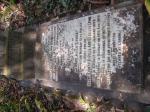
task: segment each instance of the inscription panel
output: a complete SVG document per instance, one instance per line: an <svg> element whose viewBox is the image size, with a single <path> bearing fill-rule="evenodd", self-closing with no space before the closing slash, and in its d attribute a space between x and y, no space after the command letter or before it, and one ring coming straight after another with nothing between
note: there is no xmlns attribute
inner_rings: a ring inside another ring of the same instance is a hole
<svg viewBox="0 0 150 112"><path fill-rule="evenodd" d="M141 45L142 47L141 24L141 5L133 5L131 6L125 7L114 9L116 8L108 8L103 11L93 12L84 16L74 18L71 20L67 20L62 22L48 23L47 27L45 31L41 33L41 43L43 55L42 56L43 64L43 68L49 80L60 82L66 82L70 84L74 83L80 85L87 87L110 89L124 90L128 91L137 89L141 83L142 69L142 52Z"/></svg>

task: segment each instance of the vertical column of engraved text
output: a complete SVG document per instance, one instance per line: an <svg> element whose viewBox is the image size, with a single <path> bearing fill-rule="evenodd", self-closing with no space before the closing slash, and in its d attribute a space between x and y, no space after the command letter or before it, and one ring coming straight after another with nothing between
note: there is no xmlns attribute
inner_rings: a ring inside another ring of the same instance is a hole
<svg viewBox="0 0 150 112"><path fill-rule="evenodd" d="M116 56L117 52L116 45L117 47L116 43L117 45L116 40L116 34L117 33L113 32L113 36L112 39L113 37L112 42L112 64L113 62L112 68L113 66L112 72L116 72L116 68L117 64L116 66L117 60Z"/></svg>
<svg viewBox="0 0 150 112"><path fill-rule="evenodd" d="M83 31L82 26L82 22L78 23L80 24L79 27L79 68L80 72L79 70L80 74L79 72L80 77L79 75L81 81L82 74L81 71L81 65L83 60L82 57L82 39L83 41L82 37L83 39L82 34L83 36L82 32L83 33L82 29Z"/></svg>
<svg viewBox="0 0 150 112"><path fill-rule="evenodd" d="M59 63L58 64L59 60L59 58L58 55L57 57L58 53L56 54L55 52L55 81L58 81L58 75ZM58 50L58 36L57 29L57 25L55 25L54 27L54 31L55 37L54 35L55 40L55 44L54 42L55 47L55 51Z"/></svg>
<svg viewBox="0 0 150 112"><path fill-rule="evenodd" d="M91 86L91 29L92 31L91 27L92 23L90 22L92 22L92 18L90 17L88 17L88 41L87 39L88 43L88 60L87 58L88 68L87 81L87 86Z"/></svg>
<svg viewBox="0 0 150 112"><path fill-rule="evenodd" d="M97 30L97 62L98 60L97 65L97 76L98 74L97 79L97 86L99 89L101 85L100 84L100 68L101 58L100 54L101 48L101 24L100 15L98 15L97 18L97 25L98 23Z"/></svg>
<svg viewBox="0 0 150 112"><path fill-rule="evenodd" d="M103 24L102 29L102 73L104 73L105 69L105 48L106 50L105 46L106 48L105 43L106 45L105 41L106 37L105 36L106 31L105 30L105 26Z"/></svg>
<svg viewBox="0 0 150 112"><path fill-rule="evenodd" d="M54 50L53 57L53 68L54 66L53 71L53 80L57 80L56 79L57 72L56 74L57 71L57 67L56 62L57 59L56 58L56 52L55 54L56 46L56 31L55 33L56 29L55 25L52 25L53 31L53 36L52 34L53 40L53 52Z"/></svg>
<svg viewBox="0 0 150 112"><path fill-rule="evenodd" d="M63 35L64 36L61 32L61 25L59 26L57 26L59 30L58 29L59 33L59 49L62 50L63 46L63 37L64 39ZM60 64L62 70L63 68L63 56L61 54L60 59Z"/></svg>
<svg viewBox="0 0 150 112"><path fill-rule="evenodd" d="M75 71L77 74L78 70L78 31L75 31Z"/></svg>
<svg viewBox="0 0 150 112"><path fill-rule="evenodd" d="M87 55L87 37L83 38L84 40L83 40L83 64L85 64L86 65L86 69L87 69L87 59L88 59L88 55ZM86 70L84 75L87 75L87 71ZM84 32L87 33L87 32ZM86 31L86 30L85 30Z"/></svg>
<svg viewBox="0 0 150 112"><path fill-rule="evenodd" d="M51 52L48 51L47 55L49 55L52 58L51 61L49 62L50 66L49 69L51 69L50 78L53 80L54 80L54 66L52 66L53 65L54 61L53 61L54 53L53 53L53 50L54 50L54 37L53 37L53 26L49 26L49 29L50 29L50 34L48 35L48 39L50 39L50 43L51 45L50 45L50 50L51 50ZM51 53L51 54L50 53ZM49 54L50 54L50 55ZM49 60L49 59L48 59Z"/></svg>
<svg viewBox="0 0 150 112"><path fill-rule="evenodd" d="M49 63L49 68L51 72L50 73L50 78L52 81L53 77L53 65L52 67L53 61L53 28L51 27L49 27L50 31L50 34L48 36L48 40L51 40L48 42L50 47L50 52L48 52L48 54L50 58L50 61L48 58L49 62L48 65Z"/></svg>
<svg viewBox="0 0 150 112"><path fill-rule="evenodd" d="M110 35L111 35L110 22L110 13L108 13L107 16L107 85L108 83L107 87L110 88L111 78L110 74L111 76L111 46L110 48L111 44L110 46L111 42L110 44L111 40Z"/></svg>
<svg viewBox="0 0 150 112"><path fill-rule="evenodd" d="M121 31L119 31L118 36L118 56L117 54L118 63L117 61L118 69L121 69L122 61L121 57L122 59L122 44Z"/></svg>
<svg viewBox="0 0 150 112"><path fill-rule="evenodd" d="M100 74L101 72L101 79L100 77L101 83L101 87L103 88L107 88L107 81L106 70L107 72L106 68L107 70L106 65L106 59L107 51L106 53L107 47L106 48L107 42L107 37L106 36L107 32L106 29L107 31L106 27L107 29L106 23L107 19L106 16L108 15L104 14L106 15L102 15L104 16L103 20L102 29L102 41L101 39L102 45L102 53L101 51L102 55L101 59L102 57L101 64L101 69Z"/></svg>
<svg viewBox="0 0 150 112"><path fill-rule="evenodd" d="M92 47L91 45L92 51L92 75L91 73L92 77L92 83L93 85L91 86L96 86L96 21L95 16L93 16L92 21L92 41L91 39Z"/></svg>

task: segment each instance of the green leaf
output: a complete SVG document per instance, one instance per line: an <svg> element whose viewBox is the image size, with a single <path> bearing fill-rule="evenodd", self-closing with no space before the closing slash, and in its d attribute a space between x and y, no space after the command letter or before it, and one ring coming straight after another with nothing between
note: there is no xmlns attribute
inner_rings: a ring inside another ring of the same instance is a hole
<svg viewBox="0 0 150 112"><path fill-rule="evenodd" d="M25 100L25 104L28 111L30 111L30 105L27 100L26 98Z"/></svg>
<svg viewBox="0 0 150 112"><path fill-rule="evenodd" d="M145 0L145 5L150 16L150 0Z"/></svg>

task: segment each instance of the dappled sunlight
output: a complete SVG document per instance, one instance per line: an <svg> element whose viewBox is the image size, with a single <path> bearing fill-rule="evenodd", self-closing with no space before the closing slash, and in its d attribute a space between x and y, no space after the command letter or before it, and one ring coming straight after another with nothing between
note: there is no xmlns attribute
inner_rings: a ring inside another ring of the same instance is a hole
<svg viewBox="0 0 150 112"><path fill-rule="evenodd" d="M39 52L41 49L41 44L40 43L36 43L35 48L35 52Z"/></svg>
<svg viewBox="0 0 150 112"><path fill-rule="evenodd" d="M28 37L28 41L35 41L37 37L37 33L32 31L30 32L26 32L28 33L23 36Z"/></svg>
<svg viewBox="0 0 150 112"><path fill-rule="evenodd" d="M11 70L7 67L9 66L4 66L3 71L3 73L1 74L8 76L11 72Z"/></svg>
<svg viewBox="0 0 150 112"><path fill-rule="evenodd" d="M121 44L121 48L123 51L123 53L128 53L128 46L125 44Z"/></svg>
<svg viewBox="0 0 150 112"><path fill-rule="evenodd" d="M8 10L7 18L4 17L7 7L11 8L8 0L4 0L0 2L0 29L9 28L5 36L0 34L0 59L0 73L0 111L3 106L10 108L14 106L22 111L33 111L50 112L54 111L59 112L122 112L145 112L141 110L145 104L150 104L149 93L150 95L150 71L146 64L150 64L146 59L150 55L149 48L143 49L144 44L148 46L150 41L146 41L149 35L144 36L143 32L150 32L145 29L145 25L149 27L149 18L143 24L146 9L143 9L143 5L137 2L121 0L116 1L114 0L62 0L37 0L29 0L21 1L11 0L17 3L12 4L12 9ZM144 68L146 68L148 72L146 74ZM3 1L7 1L8 3L3 3ZM98 9L102 6L102 9ZM132 104L131 102L137 102ZM116 4L120 2L121 4ZM23 28L18 28L23 26Z"/></svg>

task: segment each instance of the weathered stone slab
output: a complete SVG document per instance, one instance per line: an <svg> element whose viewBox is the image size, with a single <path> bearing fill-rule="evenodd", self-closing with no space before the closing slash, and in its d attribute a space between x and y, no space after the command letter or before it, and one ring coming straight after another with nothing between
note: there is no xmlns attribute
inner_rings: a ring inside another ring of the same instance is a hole
<svg viewBox="0 0 150 112"><path fill-rule="evenodd" d="M48 79L52 82L56 82L62 86L63 86L63 83L71 85L94 88L109 89L130 92L134 92L138 91L142 83L142 28L142 6L139 4L134 4L124 7L121 6L111 7L94 11L71 17L66 18L61 21L52 22L41 25L40 35L37 39L36 48L36 62L35 66L36 70L36 78L44 78Z"/></svg>
<svg viewBox="0 0 150 112"><path fill-rule="evenodd" d="M24 79L30 79L35 78L35 73L34 69L35 69L34 67L35 49L36 33L37 32L33 31L33 29L25 29L28 31L25 31L23 35L24 35L23 37L24 53L23 69L24 70L23 75L24 75Z"/></svg>
<svg viewBox="0 0 150 112"><path fill-rule="evenodd" d="M0 74L4 73L3 72L4 65L5 59L5 37L1 31L0 33Z"/></svg>
<svg viewBox="0 0 150 112"><path fill-rule="evenodd" d="M8 75L17 79L31 79L35 78L34 71L34 58L35 50L34 52L35 47L36 33L29 28L31 27L27 27L26 29L25 27L23 31L16 30L18 31L13 31L9 34L8 49L8 54L7 52L8 60L8 66L10 70L10 73Z"/></svg>
<svg viewBox="0 0 150 112"><path fill-rule="evenodd" d="M11 31L13 32L9 32L9 34L7 38L8 38L8 42L5 44L9 45L7 47L7 61L8 69L10 73L7 75L9 75L17 79L22 79L22 73L21 69L22 65L21 67L22 62L21 58L22 54L22 40L21 33L15 32Z"/></svg>

